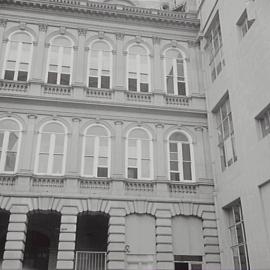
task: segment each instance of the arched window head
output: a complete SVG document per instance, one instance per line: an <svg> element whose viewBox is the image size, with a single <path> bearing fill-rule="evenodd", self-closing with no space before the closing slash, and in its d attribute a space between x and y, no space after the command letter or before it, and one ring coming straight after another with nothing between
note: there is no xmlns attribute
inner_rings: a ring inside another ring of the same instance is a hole
<svg viewBox="0 0 270 270"><path fill-rule="evenodd" d="M193 159L192 146L187 136L183 133L178 131L169 136L169 162L170 180L175 181L192 181L194 178Z"/></svg>
<svg viewBox="0 0 270 270"><path fill-rule="evenodd" d="M185 60L182 54L178 49L173 49L173 48L166 51L165 54L164 61L165 59L165 83L166 89L168 94L179 95L186 95L187 93L187 89L185 65L186 65Z"/></svg>
<svg viewBox="0 0 270 270"><path fill-rule="evenodd" d="M32 55L33 47L33 41L31 36L26 32L14 32L10 37L7 45L7 49L5 65L4 70L4 79L8 80L23 81L27 81L29 78L30 67Z"/></svg>
<svg viewBox="0 0 270 270"><path fill-rule="evenodd" d="M67 136L65 127L58 121L53 121L47 123L41 127L38 139L38 150L35 169L37 174L54 175L63 175L64 173L67 140Z"/></svg>
<svg viewBox="0 0 270 270"><path fill-rule="evenodd" d="M83 145L83 151L82 174L83 176L94 177L109 177L110 173L110 134L104 126L100 125L92 125L86 129L84 136Z"/></svg>
<svg viewBox="0 0 270 270"><path fill-rule="evenodd" d="M48 60L48 64L47 83L54 84L66 85L70 85L71 81L72 68L73 58L73 44L70 39L64 36L56 36L50 43Z"/></svg>
<svg viewBox="0 0 270 270"><path fill-rule="evenodd" d="M152 141L149 135L144 129L140 128L135 128L128 133L127 146L127 177L133 179L151 179L153 174L153 168Z"/></svg>
<svg viewBox="0 0 270 270"><path fill-rule="evenodd" d="M149 92L150 86L150 60L148 51L142 46L137 44L131 46L128 51L128 91L143 92Z"/></svg>
<svg viewBox="0 0 270 270"><path fill-rule="evenodd" d="M90 87L107 89L111 88L112 82L112 52L111 48L107 42L103 41L95 41L90 48L89 52L88 63L88 86Z"/></svg>
<svg viewBox="0 0 270 270"><path fill-rule="evenodd" d="M11 118L0 119L0 172L3 173L12 173L16 172L17 168L18 158L18 154L20 146L21 134L21 128L17 121Z"/></svg>

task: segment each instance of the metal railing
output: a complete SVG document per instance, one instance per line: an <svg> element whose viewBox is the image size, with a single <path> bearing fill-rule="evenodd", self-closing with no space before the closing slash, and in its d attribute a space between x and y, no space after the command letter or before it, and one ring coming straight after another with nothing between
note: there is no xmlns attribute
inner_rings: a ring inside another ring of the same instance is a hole
<svg viewBox="0 0 270 270"><path fill-rule="evenodd" d="M105 252L101 252L83 251L77 251L76 254L75 266L75 270L106 270L107 253Z"/></svg>

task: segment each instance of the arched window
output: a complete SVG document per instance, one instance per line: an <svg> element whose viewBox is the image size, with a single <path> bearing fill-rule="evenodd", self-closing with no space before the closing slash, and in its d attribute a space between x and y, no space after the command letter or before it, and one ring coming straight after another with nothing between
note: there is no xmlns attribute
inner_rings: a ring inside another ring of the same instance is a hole
<svg viewBox="0 0 270 270"><path fill-rule="evenodd" d="M4 70L4 79L9 80L22 81L26 81L29 79L30 65L32 56L33 46L33 40L31 36L26 32L16 32L11 35L7 45L7 49L5 65Z"/></svg>
<svg viewBox="0 0 270 270"><path fill-rule="evenodd" d="M165 72L165 86L168 94L179 95L186 95L187 93L186 73L186 69L185 65L186 65L184 57L181 52L177 49L172 48L166 51L164 57L165 62L164 66Z"/></svg>
<svg viewBox="0 0 270 270"><path fill-rule="evenodd" d="M94 177L109 177L110 173L110 135L108 131L104 126L96 124L88 127L85 132L84 136L83 145L83 151L82 174L83 176Z"/></svg>
<svg viewBox="0 0 270 270"><path fill-rule="evenodd" d="M132 45L128 50L128 91L143 92L149 92L150 86L150 59L148 51L147 51L143 46L135 44L137 45Z"/></svg>
<svg viewBox="0 0 270 270"><path fill-rule="evenodd" d="M194 170L193 168L194 164L193 159L192 146L187 136L182 132L177 131L172 134L169 138L169 164L170 180L175 181L190 181L194 180Z"/></svg>
<svg viewBox="0 0 270 270"><path fill-rule="evenodd" d="M50 43L48 61L47 83L54 84L66 85L70 85L71 83L72 66L73 60L73 44L70 39L64 36L56 36Z"/></svg>
<svg viewBox="0 0 270 270"><path fill-rule="evenodd" d="M131 130L128 134L127 145L127 177L134 179L151 179L153 175L153 157L152 140L148 132L142 128L136 128Z"/></svg>
<svg viewBox="0 0 270 270"><path fill-rule="evenodd" d="M103 41L96 41L91 45L89 53L88 64L88 86L91 87L108 89L111 88L112 82L112 51L111 47L107 42Z"/></svg>
<svg viewBox="0 0 270 270"><path fill-rule="evenodd" d="M35 169L36 173L40 174L53 175L63 175L64 173L66 155L67 141L67 131L65 126L61 123L57 121L51 121L42 126L39 133L38 140L38 149Z"/></svg>
<svg viewBox="0 0 270 270"><path fill-rule="evenodd" d="M11 118L5 118L0 120L0 172L3 173L12 173L16 172L17 168L18 158L18 154L20 146L21 134L21 128L18 122L15 120Z"/></svg>

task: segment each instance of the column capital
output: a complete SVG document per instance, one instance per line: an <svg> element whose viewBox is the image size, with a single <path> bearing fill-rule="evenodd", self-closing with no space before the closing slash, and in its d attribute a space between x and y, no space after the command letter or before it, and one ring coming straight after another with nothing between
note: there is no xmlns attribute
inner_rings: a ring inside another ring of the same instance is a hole
<svg viewBox="0 0 270 270"><path fill-rule="evenodd" d="M76 117L74 117L73 119L72 117L72 122L77 123L81 122L81 119Z"/></svg>
<svg viewBox="0 0 270 270"><path fill-rule="evenodd" d="M46 24L39 24L39 31L42 32L46 33L48 28L48 25Z"/></svg>
<svg viewBox="0 0 270 270"><path fill-rule="evenodd" d="M119 32L120 33L115 33L117 41L118 40L123 40L124 38L124 34Z"/></svg>
<svg viewBox="0 0 270 270"><path fill-rule="evenodd" d="M155 126L157 128L164 128L164 124L162 123L156 123Z"/></svg>
<svg viewBox="0 0 270 270"><path fill-rule="evenodd" d="M114 121L114 124L120 126L124 125L123 124L123 121L119 120Z"/></svg>
<svg viewBox="0 0 270 270"><path fill-rule="evenodd" d="M78 30L78 35L81 36L86 36L87 32L87 29L81 28L79 29Z"/></svg>
<svg viewBox="0 0 270 270"><path fill-rule="evenodd" d="M5 19L1 19L0 22L0 27L1 27L5 28L7 24L7 21L9 20Z"/></svg>
<svg viewBox="0 0 270 270"><path fill-rule="evenodd" d="M153 35L152 40L154 45L159 45L160 43L160 39L161 41L160 37L154 36Z"/></svg>
<svg viewBox="0 0 270 270"><path fill-rule="evenodd" d="M27 115L28 119L36 119L37 117L37 115L33 114L29 114Z"/></svg>

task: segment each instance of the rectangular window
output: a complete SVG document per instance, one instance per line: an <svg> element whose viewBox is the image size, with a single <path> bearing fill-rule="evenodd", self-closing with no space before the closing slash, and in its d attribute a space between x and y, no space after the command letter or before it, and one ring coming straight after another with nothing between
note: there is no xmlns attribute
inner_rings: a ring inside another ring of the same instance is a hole
<svg viewBox="0 0 270 270"><path fill-rule="evenodd" d="M242 210L240 201L237 201L230 206L228 210L229 218L229 228L231 236L231 246L234 264L236 270L250 270L248 255L246 240L245 230Z"/></svg>
<svg viewBox="0 0 270 270"><path fill-rule="evenodd" d="M202 270L202 256L183 255L175 255L174 258L174 270Z"/></svg>
<svg viewBox="0 0 270 270"><path fill-rule="evenodd" d="M128 178L135 179L139 178L138 177L137 168L128 168Z"/></svg>
<svg viewBox="0 0 270 270"><path fill-rule="evenodd" d="M223 67L224 65L225 67L225 61L223 55L223 51L222 47L223 47L221 31L219 17L218 13L217 13L212 22L206 35L207 41L206 49L207 49L209 56L209 60L210 72L212 81L214 81L221 72Z"/></svg>
<svg viewBox="0 0 270 270"><path fill-rule="evenodd" d="M254 19L249 19L248 16L246 8L240 17L237 23L237 27L238 26L241 37L244 37L252 25L254 21Z"/></svg>
<svg viewBox="0 0 270 270"><path fill-rule="evenodd" d="M255 118L259 121L260 129L261 129L262 137L264 137L270 133L270 105L268 105L266 109L265 108L261 114L257 117Z"/></svg>
<svg viewBox="0 0 270 270"><path fill-rule="evenodd" d="M237 159L235 148L234 128L233 127L232 115L230 105L229 98L227 97L218 107L215 111L216 117L217 128L218 140L218 145L220 153L221 163L222 170L223 170L233 164Z"/></svg>

